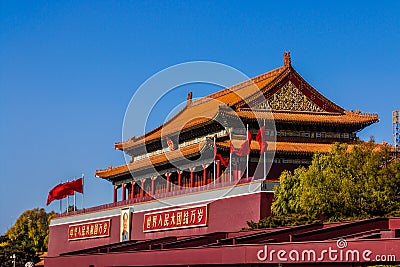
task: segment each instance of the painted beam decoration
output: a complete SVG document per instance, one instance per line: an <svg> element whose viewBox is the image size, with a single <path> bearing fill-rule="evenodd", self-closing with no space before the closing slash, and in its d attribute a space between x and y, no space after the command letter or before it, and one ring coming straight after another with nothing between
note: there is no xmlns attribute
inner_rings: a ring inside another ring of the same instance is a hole
<svg viewBox="0 0 400 267"><path fill-rule="evenodd" d="M68 240L70 241L84 239L97 238L106 237L110 236L110 228L111 224L110 219L106 220L96 221L91 222L69 225L68 228Z"/></svg>
<svg viewBox="0 0 400 267"><path fill-rule="evenodd" d="M207 226L208 216L208 205L203 205L201 206L189 207L150 213L145 214L144 217L143 232L163 231L177 229L195 227Z"/></svg>

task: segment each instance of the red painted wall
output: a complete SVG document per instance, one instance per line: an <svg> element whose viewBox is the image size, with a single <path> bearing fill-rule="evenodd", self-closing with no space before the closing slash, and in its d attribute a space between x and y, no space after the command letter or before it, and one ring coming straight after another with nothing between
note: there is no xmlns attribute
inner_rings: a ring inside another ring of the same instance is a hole
<svg viewBox="0 0 400 267"><path fill-rule="evenodd" d="M144 214L152 211L132 213L131 239L136 240L151 239L169 236L185 236L198 235L215 232L231 232L238 231L247 226L246 222L251 220L257 221L270 213L270 209L273 193L260 192L253 194L220 199L210 203L208 209L208 224L206 227L192 228L177 230L143 233L143 224ZM111 232L110 237L102 238L88 239L72 241L68 241L68 224L50 226L49 243L48 255L51 257L67 252L119 242L120 224L120 215L111 217ZM69 224L74 224L78 222L73 222Z"/></svg>
<svg viewBox="0 0 400 267"><path fill-rule="evenodd" d="M115 217L110 217L111 221L110 235L109 237L99 238L86 239L70 241L68 239L68 224L58 225L49 227L49 233L48 256L53 256L58 255L65 252L83 249L83 248L99 246L117 242L119 242L119 228L120 220L119 215ZM74 222L69 224L76 224Z"/></svg>
<svg viewBox="0 0 400 267"><path fill-rule="evenodd" d="M323 265L330 266L361 266L361 263L372 265L380 264L380 262L373 262L379 256L384 256L391 255L395 257L396 261L389 263L393 265L399 262L400 256L400 239L378 239L376 240L352 240L347 242L348 246L342 249L338 249L336 240L328 240L320 242L292 243L278 243L262 244L241 245L214 247L200 247L170 250L154 250L132 251L117 253L106 253L45 259L46 266L51 267L88 266L92 265L96 267L113 266L183 266L200 265L204 266L221 265L225 266L229 265L234 266L276 266L279 264L297 266L319 266ZM295 261L287 260L280 260L277 255L279 250L283 250L287 253L283 256L287 258L289 251L295 250L300 252L314 250L317 258L324 256L318 262L312 258L306 258ZM346 253L350 250L358 250L359 259L352 260L351 255ZM335 250L334 257L330 257L327 250ZM346 261L346 255L350 255L350 260ZM365 259L362 255L366 255L369 259ZM365 254L368 249L371 253ZM264 258L266 253L268 257Z"/></svg>

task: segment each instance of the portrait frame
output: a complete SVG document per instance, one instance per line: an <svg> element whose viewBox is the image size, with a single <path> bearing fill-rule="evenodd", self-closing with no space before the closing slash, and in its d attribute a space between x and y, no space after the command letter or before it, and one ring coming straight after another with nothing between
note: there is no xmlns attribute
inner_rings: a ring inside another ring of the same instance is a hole
<svg viewBox="0 0 400 267"><path fill-rule="evenodd" d="M125 208L120 210L120 229L119 233L120 237L120 242L130 241L131 223L131 213L130 208Z"/></svg>

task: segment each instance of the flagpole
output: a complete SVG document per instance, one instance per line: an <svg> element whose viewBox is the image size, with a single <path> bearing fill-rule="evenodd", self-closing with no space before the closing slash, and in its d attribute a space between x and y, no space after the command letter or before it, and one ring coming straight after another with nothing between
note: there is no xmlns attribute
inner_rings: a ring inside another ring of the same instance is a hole
<svg viewBox="0 0 400 267"><path fill-rule="evenodd" d="M84 174L82 174L82 190L83 188L82 193L82 210L84 210L84 191L85 193L84 188Z"/></svg>
<svg viewBox="0 0 400 267"><path fill-rule="evenodd" d="M266 149L264 149L263 156L264 159L263 166L264 180L266 180ZM262 135L261 139L262 141L263 139L265 143L264 137L265 139L265 136L263 136ZM265 118L264 120L264 128L265 126ZM265 145L264 143L263 145Z"/></svg>
<svg viewBox="0 0 400 267"><path fill-rule="evenodd" d="M216 163L215 156L217 155L214 155L213 164L213 183L215 186L216 182ZM214 135L214 149L216 152L216 138Z"/></svg>
<svg viewBox="0 0 400 267"><path fill-rule="evenodd" d="M248 180L249 176L249 157L250 151L249 153L246 157L246 177ZM248 133L249 133L249 127L247 123L246 139L248 142L249 148L251 151L251 147L250 145ZM241 178L240 176L239 179Z"/></svg>
<svg viewBox="0 0 400 267"><path fill-rule="evenodd" d="M62 214L62 199L60 199L60 214ZM62 180L60 180L60 184L62 184Z"/></svg>
<svg viewBox="0 0 400 267"><path fill-rule="evenodd" d="M69 211L68 212L69 204L69 195L67 195L67 199L66 210L67 215ZM69 181L69 179L67 179L67 184Z"/></svg>
<svg viewBox="0 0 400 267"><path fill-rule="evenodd" d="M76 211L76 192L74 189L74 211ZM76 180L76 176L74 176L74 182Z"/></svg>
<svg viewBox="0 0 400 267"><path fill-rule="evenodd" d="M232 181L232 148L230 147L230 158L229 165L230 163L229 170L229 179L231 183ZM231 145L230 146L233 146L232 139L232 133L230 128L229 133L230 137L230 141Z"/></svg>

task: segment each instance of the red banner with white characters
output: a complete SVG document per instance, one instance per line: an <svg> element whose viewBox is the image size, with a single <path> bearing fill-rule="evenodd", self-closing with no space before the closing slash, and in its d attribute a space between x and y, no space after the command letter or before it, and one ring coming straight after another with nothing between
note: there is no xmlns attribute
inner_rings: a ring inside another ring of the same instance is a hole
<svg viewBox="0 0 400 267"><path fill-rule="evenodd" d="M111 226L110 220L103 220L99 221L96 221L71 225L69 225L68 230L68 240L75 240L84 239L95 238L106 237L110 236L110 224Z"/></svg>
<svg viewBox="0 0 400 267"><path fill-rule="evenodd" d="M202 206L199 206L183 208L179 209L169 210L145 214L144 217L143 231L146 232L156 231L160 231L184 228L206 226L208 218L208 208L207 204Z"/></svg>

